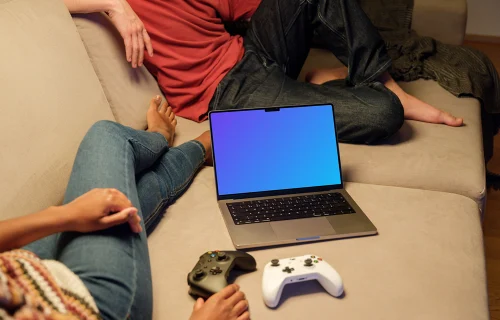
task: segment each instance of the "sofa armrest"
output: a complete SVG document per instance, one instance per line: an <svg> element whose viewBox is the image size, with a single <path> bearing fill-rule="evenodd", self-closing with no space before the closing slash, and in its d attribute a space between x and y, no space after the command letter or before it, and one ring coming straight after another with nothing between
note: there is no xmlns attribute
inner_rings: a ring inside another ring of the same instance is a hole
<svg viewBox="0 0 500 320"><path fill-rule="evenodd" d="M462 44L464 38L467 19L467 5L466 0L414 0L414 10L412 22L412 29L422 36L430 36L442 42L450 44Z"/></svg>

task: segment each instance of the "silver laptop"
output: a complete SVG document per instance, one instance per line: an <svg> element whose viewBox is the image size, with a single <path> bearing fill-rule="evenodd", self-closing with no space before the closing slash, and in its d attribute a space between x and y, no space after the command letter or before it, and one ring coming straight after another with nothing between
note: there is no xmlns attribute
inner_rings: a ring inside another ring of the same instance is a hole
<svg viewBox="0 0 500 320"><path fill-rule="evenodd" d="M343 185L333 105L319 105L214 111L209 114L213 147L213 152L218 204L233 242L237 249L306 242L349 237L372 235L378 233L376 228L344 189Z"/></svg>

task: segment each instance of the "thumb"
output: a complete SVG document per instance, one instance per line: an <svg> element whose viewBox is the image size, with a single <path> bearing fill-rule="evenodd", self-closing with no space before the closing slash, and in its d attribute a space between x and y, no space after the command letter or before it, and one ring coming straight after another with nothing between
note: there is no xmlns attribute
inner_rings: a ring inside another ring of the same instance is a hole
<svg viewBox="0 0 500 320"><path fill-rule="evenodd" d="M125 223L129 220L130 215L137 213L137 209L133 207L131 207L123 210L117 213L109 215L104 217L100 220L102 224L103 224L107 227L109 227Z"/></svg>
<svg viewBox="0 0 500 320"><path fill-rule="evenodd" d="M193 308L193 311L197 311L202 308L204 304L204 300L202 298L198 298Z"/></svg>

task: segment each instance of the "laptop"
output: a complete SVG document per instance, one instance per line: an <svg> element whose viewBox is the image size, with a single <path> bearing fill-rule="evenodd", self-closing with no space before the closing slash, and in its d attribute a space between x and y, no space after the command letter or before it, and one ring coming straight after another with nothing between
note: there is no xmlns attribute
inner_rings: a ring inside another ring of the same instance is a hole
<svg viewBox="0 0 500 320"><path fill-rule="evenodd" d="M234 246L239 249L307 242L331 239L372 235L378 233L376 228L343 187L342 176L335 122L334 109L331 104L214 111L209 113L218 204Z"/></svg>

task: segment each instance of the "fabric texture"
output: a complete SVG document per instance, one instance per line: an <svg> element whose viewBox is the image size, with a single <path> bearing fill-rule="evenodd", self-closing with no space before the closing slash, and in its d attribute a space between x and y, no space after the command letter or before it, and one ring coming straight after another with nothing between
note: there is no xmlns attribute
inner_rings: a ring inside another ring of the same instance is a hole
<svg viewBox="0 0 500 320"><path fill-rule="evenodd" d="M156 0L152 1L134 0L129 0L130 5L142 20L150 36L155 52L153 57L145 56L145 64L156 79L177 115L199 122L206 119L209 104L217 85L224 76L243 56L243 39L239 36L229 36L221 22L249 18L257 7L261 0L176 0L170 1Z"/></svg>
<svg viewBox="0 0 500 320"><path fill-rule="evenodd" d="M166 207L176 200L186 189L203 162L205 151L200 143L192 141L170 148L162 134L135 130L111 121L101 121L93 125L83 140L77 154L68 186L66 191L64 203L68 203L85 193L95 188L116 188L126 195L139 211L144 231L139 234L133 234L127 223L105 230L89 233L66 232L52 235L29 244L25 248L43 259L57 260L65 265L80 278L93 297L103 318L120 320L129 317L133 319L151 319L152 307L152 284L146 234L151 232L162 217Z"/></svg>
<svg viewBox="0 0 500 320"><path fill-rule="evenodd" d="M347 183L345 188L379 230L378 236L328 241L247 251L257 260L257 272L239 274L234 280L245 294L250 304L252 319L304 319L313 316L318 319L334 319L435 320L451 319L458 320L489 320L483 244L481 224L477 204L469 198L450 193L351 183ZM212 168L205 168L200 171L192 185L180 199L167 210L167 217L149 238L154 284L154 319L188 319L195 301L189 295L185 275L195 266L200 254L208 250L233 250L233 246L214 196L213 173ZM281 303L276 310L267 308L262 300L262 274L265 264L275 258L292 257L305 254L313 254L322 257L337 270L344 282L345 295L339 299L332 297L315 281L286 285Z"/></svg>
<svg viewBox="0 0 500 320"><path fill-rule="evenodd" d="M94 301L77 276L63 265L54 261L44 262L31 252L23 250L14 250L0 254L0 319L4 320L17 319L26 319L55 320L59 319L76 320L84 320L101 319Z"/></svg>
<svg viewBox="0 0 500 320"><path fill-rule="evenodd" d="M90 61L99 80L115 120L124 125L137 129L143 129L147 126L145 116L150 99L157 95L163 95L155 79L144 66L133 69L126 60L123 39L105 14L99 13L74 14L73 19Z"/></svg>
<svg viewBox="0 0 500 320"><path fill-rule="evenodd" d="M500 81L496 69L490 59L483 53L475 49L445 44L428 37L421 37L415 32L411 30L411 19L413 11L413 0L361 0L361 5L374 24L379 30L386 44L393 63L391 73L395 80L410 81L423 78L435 80L448 91L457 96L471 96L480 100L483 104L486 111L490 113L500 113Z"/></svg>
<svg viewBox="0 0 500 320"><path fill-rule="evenodd" d="M101 86L73 22L63 2L59 0L15 0L0 3L0 38L9 44L10 50L0 50L0 108L3 120L0 129L0 160L4 176L0 181L0 192L2 196L0 203L0 210L3 219L42 210L52 205L61 203L78 146L89 127L98 120L114 120L113 116Z"/></svg>
<svg viewBox="0 0 500 320"><path fill-rule="evenodd" d="M373 144L396 133L403 123L403 108L397 96L376 79L389 68L391 62L386 52L384 43L377 31L356 2L340 0L296 1L291 3L283 0L263 0L251 20L248 31L244 39L245 49L244 57L223 79L219 85L210 105L213 110L241 108L257 108L277 106L322 104L331 103L335 109L335 120L339 141L352 143ZM349 68L347 79L335 81L320 85L301 82L297 79L309 52L314 35Z"/></svg>
<svg viewBox="0 0 500 320"><path fill-rule="evenodd" d="M432 0L414 0L414 4L412 22L412 29L416 31L419 35L431 37L443 43L457 45L463 44L467 22L467 0L442 0L438 1Z"/></svg>

